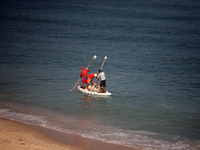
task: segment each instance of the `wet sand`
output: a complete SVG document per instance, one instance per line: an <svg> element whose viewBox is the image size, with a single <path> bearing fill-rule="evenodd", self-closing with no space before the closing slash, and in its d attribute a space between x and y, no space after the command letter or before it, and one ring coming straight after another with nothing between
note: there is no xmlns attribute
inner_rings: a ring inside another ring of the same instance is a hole
<svg viewBox="0 0 200 150"><path fill-rule="evenodd" d="M0 118L0 149L3 150L9 150L18 149L23 150L27 149L34 150L41 150L39 149L46 150L99 150L137 150L133 148L120 145L103 142L97 140L93 140L88 138L84 138L78 135L75 135L63 133L54 130L43 128L45 127L31 126L27 125L13 121L12 121L5 119Z"/></svg>

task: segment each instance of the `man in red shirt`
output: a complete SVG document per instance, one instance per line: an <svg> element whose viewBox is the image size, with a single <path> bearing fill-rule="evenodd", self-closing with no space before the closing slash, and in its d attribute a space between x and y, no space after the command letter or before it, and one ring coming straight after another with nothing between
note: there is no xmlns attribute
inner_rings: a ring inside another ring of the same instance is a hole
<svg viewBox="0 0 200 150"><path fill-rule="evenodd" d="M82 68L82 72L81 70L80 78L82 78L82 87L84 90L84 84L85 82L87 86L87 79L88 73L90 70L86 68L86 70L83 66Z"/></svg>
<svg viewBox="0 0 200 150"><path fill-rule="evenodd" d="M87 81L87 89L91 82L92 85L94 85L93 80L94 77L97 77L97 74L93 73L89 74Z"/></svg>

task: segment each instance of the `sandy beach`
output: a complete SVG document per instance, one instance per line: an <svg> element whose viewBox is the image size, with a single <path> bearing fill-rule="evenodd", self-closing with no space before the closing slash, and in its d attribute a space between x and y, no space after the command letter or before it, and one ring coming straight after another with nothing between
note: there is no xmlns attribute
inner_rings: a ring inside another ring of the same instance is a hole
<svg viewBox="0 0 200 150"><path fill-rule="evenodd" d="M79 150L83 150L80 148L64 144L61 143L55 140L36 130L30 127L23 124L1 118L0 121L0 149L3 150L12 150L14 149L19 150L17 149L24 150L28 150L26 149L35 150Z"/></svg>
<svg viewBox="0 0 200 150"><path fill-rule="evenodd" d="M106 143L100 141L84 138L78 135L73 135L62 133L53 130L42 128L44 127L39 127L31 126L1 118L0 119L0 149L3 150L11 150L15 149L26 150L28 149L33 150L83 150L108 150L112 149L119 150L136 150L136 149L119 145Z"/></svg>

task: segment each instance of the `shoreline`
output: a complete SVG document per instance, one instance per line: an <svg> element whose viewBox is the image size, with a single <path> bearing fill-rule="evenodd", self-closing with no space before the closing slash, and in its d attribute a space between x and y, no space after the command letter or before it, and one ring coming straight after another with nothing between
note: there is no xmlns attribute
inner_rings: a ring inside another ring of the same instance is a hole
<svg viewBox="0 0 200 150"><path fill-rule="evenodd" d="M55 130L45 128L45 127L36 126L24 124L16 121L9 120L4 118L0 118L0 149L7 149L7 150L15 148L16 150L16 147L20 149L26 149L28 148L34 150L38 148L39 149L46 149L51 150L55 149L60 150L107 150L113 149L118 150L139 150L134 148L116 144L108 143L83 137L79 136L81 135L70 134L59 132Z"/></svg>
<svg viewBox="0 0 200 150"><path fill-rule="evenodd" d="M62 143L51 138L39 131L22 123L2 118L0 118L0 149L5 150L14 150L12 149L21 150L28 150L26 149L35 150L40 150L38 149L47 150L83 150L81 148L65 144Z"/></svg>

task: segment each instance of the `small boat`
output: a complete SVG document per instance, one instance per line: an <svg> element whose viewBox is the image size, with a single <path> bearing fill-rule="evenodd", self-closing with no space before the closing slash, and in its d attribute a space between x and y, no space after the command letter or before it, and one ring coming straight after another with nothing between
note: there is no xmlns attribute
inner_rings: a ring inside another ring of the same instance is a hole
<svg viewBox="0 0 200 150"><path fill-rule="evenodd" d="M102 93L94 92L89 91L86 89L81 88L81 86L76 87L79 88L77 89L83 93L94 95L103 96L109 96L112 94L110 92L106 91L106 93Z"/></svg>

